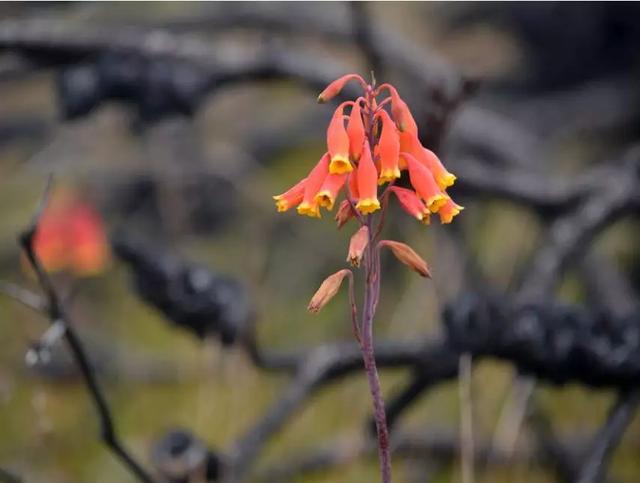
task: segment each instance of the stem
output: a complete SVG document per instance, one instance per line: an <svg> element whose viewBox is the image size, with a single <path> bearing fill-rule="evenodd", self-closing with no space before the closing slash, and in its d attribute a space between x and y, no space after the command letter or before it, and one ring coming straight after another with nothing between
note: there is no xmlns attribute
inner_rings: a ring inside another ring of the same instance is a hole
<svg viewBox="0 0 640 483"><path fill-rule="evenodd" d="M389 437L383 398L378 374L376 366L373 345L373 319L379 295L379 273L377 259L377 252L370 233L370 242L367 249L367 255L365 259L365 267L366 275L364 301L362 321L361 348L374 408L374 417L376 425L379 458L382 483L391 483L391 466L389 446ZM370 225L370 218L366 224Z"/></svg>
<svg viewBox="0 0 640 483"><path fill-rule="evenodd" d="M461 419L461 451L462 483L474 483L474 460L475 454L473 428L472 385L472 356L467 353L460 355L459 364L459 388Z"/></svg>

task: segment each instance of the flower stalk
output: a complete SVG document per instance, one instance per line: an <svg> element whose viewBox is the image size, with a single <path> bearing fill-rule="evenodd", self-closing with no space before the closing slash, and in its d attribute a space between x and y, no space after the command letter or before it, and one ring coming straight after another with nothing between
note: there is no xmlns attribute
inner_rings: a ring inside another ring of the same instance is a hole
<svg viewBox="0 0 640 483"><path fill-rule="evenodd" d="M359 75L351 74L342 77L330 84L319 96L319 102L324 103L338 95L348 81L358 81L364 94L355 100L342 102L335 111L327 131L327 151L306 178L284 193L274 197L278 211L285 211L296 206L299 214L320 218L322 207L331 210L337 202L338 208L335 218L339 230L353 220L358 226L351 238L347 260L354 268L362 268L364 273L363 304L360 319L355 298L354 275L350 269L339 270L324 281L310 302L308 309L316 314L337 294L344 278L348 277L352 330L361 350L372 400L377 433L378 451L382 483L391 483L391 463L389 437L382 391L374 354L373 325L380 294L380 251L387 247L399 261L423 277L431 277L427 263L409 245L391 240L380 240L392 193L405 212L426 226L432 214L438 213L442 223L449 223L463 208L451 200L446 190L456 179L444 166L434 153L423 147L418 138L418 129L408 107L393 86L385 84L376 89L375 81L368 85ZM347 195L341 203L336 200L344 187ZM389 96L379 102L377 97L385 95ZM350 109L348 116L344 109Z"/></svg>

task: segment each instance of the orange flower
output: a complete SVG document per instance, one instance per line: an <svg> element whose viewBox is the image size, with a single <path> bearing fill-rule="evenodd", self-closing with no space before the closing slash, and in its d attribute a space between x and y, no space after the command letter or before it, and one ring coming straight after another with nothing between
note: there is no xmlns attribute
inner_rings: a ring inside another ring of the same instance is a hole
<svg viewBox="0 0 640 483"><path fill-rule="evenodd" d="M361 109L359 99L354 104L351 111L347 127L347 132L349 139L349 152L352 159L356 161L360 159L361 154L366 135L362 118Z"/></svg>
<svg viewBox="0 0 640 483"><path fill-rule="evenodd" d="M442 224L446 224L451 223L454 217L458 215L458 214L465 208L455 203L451 198L448 198L445 204L440 208L438 213Z"/></svg>
<svg viewBox="0 0 640 483"><path fill-rule="evenodd" d="M407 105L400 97L396 89L392 86L388 84L384 84L381 88L386 88L389 92L391 99L391 106L392 114L398 126L398 129L402 132L407 132L417 137L418 133L418 127Z"/></svg>
<svg viewBox="0 0 640 483"><path fill-rule="evenodd" d="M369 228L364 224L351 238L349 248L347 260L352 266L359 267L364 254L364 252L369 242Z"/></svg>
<svg viewBox="0 0 640 483"><path fill-rule="evenodd" d="M401 156L406 160L409 171L410 181L417 193L425 202L427 207L431 212L436 213L442 205L446 203L447 198L436 183L432 174L424 165L419 162L410 154L401 152Z"/></svg>
<svg viewBox="0 0 640 483"><path fill-rule="evenodd" d="M425 205L414 191L404 188L393 186L388 189L395 194L403 210L416 219L425 224L430 224L430 211Z"/></svg>
<svg viewBox="0 0 640 483"><path fill-rule="evenodd" d="M333 206L340 190L342 188L346 181L348 174L344 173L345 174L331 174L327 175L320 190L315 197L317 204L322 207L326 207L328 210L332 210Z"/></svg>
<svg viewBox="0 0 640 483"><path fill-rule="evenodd" d="M381 208L377 195L377 171L372 159L369 143L365 141L363 152L358 166L357 183L359 198L356 207L361 213L366 214L372 213Z"/></svg>
<svg viewBox="0 0 640 483"><path fill-rule="evenodd" d="M423 156L416 158L425 164L430 170L441 189L445 189L453 185L456 179L455 175L447 171L446 169L438 157L430 149L423 148L422 155Z"/></svg>
<svg viewBox="0 0 640 483"><path fill-rule="evenodd" d="M340 92L349 81L354 80L359 81L361 85L366 85L362 77L356 74L349 74L343 76L336 80L330 83L320 94L317 99L319 103L324 103L328 101L340 93Z"/></svg>
<svg viewBox="0 0 640 483"><path fill-rule="evenodd" d="M327 130L327 148L330 155L329 173L334 174L342 174L352 171L353 167L349 160L350 140L344 125L344 118L343 116L344 106L350 103L350 101L341 104L335 111Z"/></svg>
<svg viewBox="0 0 640 483"><path fill-rule="evenodd" d="M409 153L414 156L417 160L430 170L439 187L443 189L453 185L456 179L456 176L447 171L437 156L431 151L422 146L417 136L407 131L400 133L400 147L401 151Z"/></svg>
<svg viewBox="0 0 640 483"><path fill-rule="evenodd" d="M276 202L277 212L284 212L293 207L297 206L302 202L307 178L304 178L287 191L279 195L273 196L273 198Z"/></svg>
<svg viewBox="0 0 640 483"><path fill-rule="evenodd" d="M79 276L94 275L103 271L109 262L110 254L108 242L100 216L91 205L78 199L67 191L59 191L53 198L50 204L45 210L39 221L34 238L34 249L44 268L49 271L68 270Z"/></svg>
<svg viewBox="0 0 640 483"><path fill-rule="evenodd" d="M94 275L100 273L108 263L109 255L108 243L99 216L90 205L78 202L70 213L68 223L69 253L69 265L77 275Z"/></svg>
<svg viewBox="0 0 640 483"><path fill-rule="evenodd" d="M356 168L349 174L348 187L349 195L354 203L358 202L360 197L359 194L357 176L358 178L358 169Z"/></svg>
<svg viewBox="0 0 640 483"><path fill-rule="evenodd" d="M382 130L377 147L380 160L380 167L379 184L393 181L401 176L400 170L398 166L400 147L399 137L395 125L385 110L380 110L379 115L382 120Z"/></svg>
<svg viewBox="0 0 640 483"><path fill-rule="evenodd" d="M297 210L299 214L314 217L320 217L319 205L316 200L316 196L323 185L325 179L328 175L329 158L329 154L325 153L309 174L305 184L303 198L302 202L298 205Z"/></svg>

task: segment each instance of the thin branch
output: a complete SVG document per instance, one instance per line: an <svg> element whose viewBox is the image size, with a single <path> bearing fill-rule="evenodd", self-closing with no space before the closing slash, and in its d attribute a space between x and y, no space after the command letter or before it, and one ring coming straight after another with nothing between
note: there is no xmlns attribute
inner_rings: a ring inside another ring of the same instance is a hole
<svg viewBox="0 0 640 483"><path fill-rule="evenodd" d="M640 390L633 390L620 393L617 400L611 409L606 422L595 437L592 446L586 455L580 472L576 481L580 483L596 483L603 480L612 454L620 442L625 431L632 420L640 404Z"/></svg>
<svg viewBox="0 0 640 483"><path fill-rule="evenodd" d="M47 204L50 192L51 182L49 181L47 188L34 217L28 226L19 237L20 244L26 255L28 260L36 275L40 286L45 294L47 300L46 312L52 324L62 323L64 327L64 336L73 357L77 364L99 416L102 440L140 482L152 483L152 479L142 467L124 447L118 438L109 407L99 385L93 368L82 344L66 314L60 298L52 282L35 251L34 244L35 235L39 220Z"/></svg>

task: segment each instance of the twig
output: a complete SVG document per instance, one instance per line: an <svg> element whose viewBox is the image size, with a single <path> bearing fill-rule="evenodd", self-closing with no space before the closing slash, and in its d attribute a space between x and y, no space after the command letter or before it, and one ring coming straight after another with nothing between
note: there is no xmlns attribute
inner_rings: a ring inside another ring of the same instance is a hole
<svg viewBox="0 0 640 483"><path fill-rule="evenodd" d="M602 480L606 472L612 452L620 442L625 431L632 420L640 403L640 390L633 390L620 393L617 400L611 409L606 422L595 437L592 446L586 455L580 472L576 481L580 483L596 483Z"/></svg>
<svg viewBox="0 0 640 483"><path fill-rule="evenodd" d="M99 385L93 368L82 344L67 316L61 301L52 282L34 250L34 239L39 220L47 204L52 180L48 181L47 188L34 217L28 226L19 237L19 241L45 295L47 302L45 310L52 324L62 323L64 327L64 336L73 357L77 364L98 413L101 429L101 437L103 441L139 481L151 483L152 479L142 467L124 447L118 437L109 407Z"/></svg>
<svg viewBox="0 0 640 483"><path fill-rule="evenodd" d="M475 451L474 447L473 420L472 383L472 356L467 353L460 355L459 362L459 392L461 424L460 427L462 480L463 483L474 483L474 459Z"/></svg>

